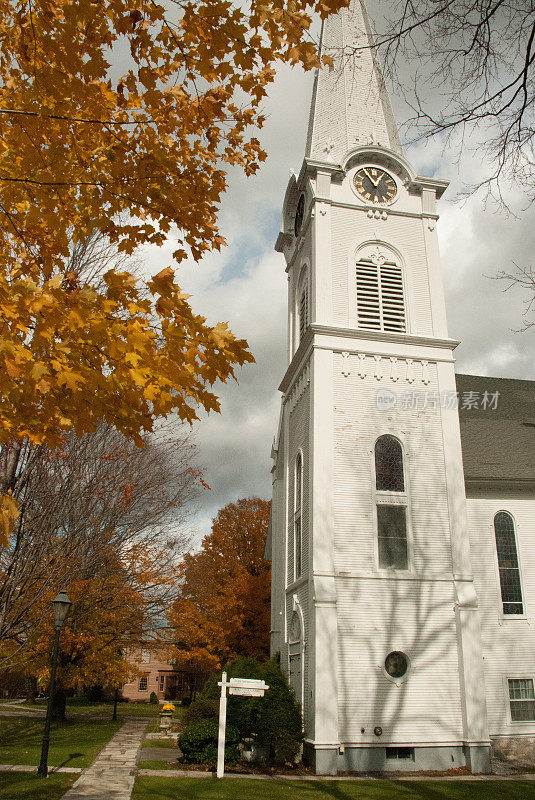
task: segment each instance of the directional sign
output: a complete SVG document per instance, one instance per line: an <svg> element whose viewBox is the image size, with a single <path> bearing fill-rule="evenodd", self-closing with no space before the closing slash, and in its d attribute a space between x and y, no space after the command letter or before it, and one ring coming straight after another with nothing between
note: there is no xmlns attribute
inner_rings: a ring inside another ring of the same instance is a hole
<svg viewBox="0 0 535 800"><path fill-rule="evenodd" d="M231 688L242 688L255 689L264 691L269 688L267 684L262 680L250 679L236 678L232 677L234 678L230 678L229 684Z"/></svg>
<svg viewBox="0 0 535 800"><path fill-rule="evenodd" d="M260 689L249 687L241 687L229 686L229 695L236 695L254 697L264 697L264 689Z"/></svg>
<svg viewBox="0 0 535 800"><path fill-rule="evenodd" d="M262 680L236 678L232 678L227 683L227 672L222 672L222 679L218 684L221 688L219 715L218 750L217 753L217 777L222 778L224 774L224 763L226 720L226 711L227 701L226 690L229 689L229 694L253 697L262 697L269 686Z"/></svg>

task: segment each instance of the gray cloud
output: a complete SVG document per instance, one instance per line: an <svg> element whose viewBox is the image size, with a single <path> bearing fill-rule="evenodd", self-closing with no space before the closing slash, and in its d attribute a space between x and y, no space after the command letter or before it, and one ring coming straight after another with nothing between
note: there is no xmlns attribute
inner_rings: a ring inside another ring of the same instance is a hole
<svg viewBox="0 0 535 800"><path fill-rule="evenodd" d="M248 340L257 362L238 371L239 382L220 386L221 414L205 416L195 428L206 479L211 488L199 500L198 535L208 532L211 517L227 502L247 495L271 496L270 446L277 427L279 408L278 384L286 368L286 280L283 257L273 252L289 168L299 169L303 155L311 89L311 76L286 68L280 70L267 103L268 120L261 136L269 157L257 176L248 180L234 173L221 210L221 228L230 245L220 254L212 254L199 264L186 263L177 271L183 288L192 294L192 306L212 322L227 319L234 333ZM476 182L483 169L477 154L462 150L460 164L456 165L461 143L454 140L446 151L439 140L411 147L407 154L419 173L450 179L452 184L440 206L441 219L438 226L451 337L462 340L457 352L459 371L535 379L535 368L532 355L534 331L519 335L510 330L521 327L523 295L518 289L503 293L504 285L487 277L502 269L510 269L513 263L531 263L535 245L534 208L522 209L522 200L511 186L503 189L516 215L508 216L485 203L481 191L461 203L453 201L466 184ZM153 271L171 262L172 246L145 253L148 266Z"/></svg>

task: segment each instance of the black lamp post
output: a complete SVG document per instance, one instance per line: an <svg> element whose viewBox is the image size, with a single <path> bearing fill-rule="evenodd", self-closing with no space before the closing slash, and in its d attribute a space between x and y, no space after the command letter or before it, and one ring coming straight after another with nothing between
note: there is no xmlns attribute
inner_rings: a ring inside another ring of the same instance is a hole
<svg viewBox="0 0 535 800"><path fill-rule="evenodd" d="M46 777L48 773L48 768L47 764L50 735L50 728L57 661L59 646L60 631L71 605L71 602L68 597L65 590L62 590L52 602L55 622L55 637L52 660L49 688L49 693L42 745L41 760L37 772L38 776L42 777Z"/></svg>

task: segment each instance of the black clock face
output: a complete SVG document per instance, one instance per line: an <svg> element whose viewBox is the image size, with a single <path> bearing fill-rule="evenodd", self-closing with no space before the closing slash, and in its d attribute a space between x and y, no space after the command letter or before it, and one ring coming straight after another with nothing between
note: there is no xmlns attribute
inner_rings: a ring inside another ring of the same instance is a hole
<svg viewBox="0 0 535 800"><path fill-rule="evenodd" d="M393 177L382 169L375 167L365 167L360 169L355 173L354 180L354 185L359 195L369 202L376 203L389 203L394 199L397 193L397 188L396 183Z"/></svg>
<svg viewBox="0 0 535 800"><path fill-rule="evenodd" d="M305 195L301 194L297 206L295 215L294 228L296 238L299 235L302 225L304 214L304 209L305 201L304 196Z"/></svg>

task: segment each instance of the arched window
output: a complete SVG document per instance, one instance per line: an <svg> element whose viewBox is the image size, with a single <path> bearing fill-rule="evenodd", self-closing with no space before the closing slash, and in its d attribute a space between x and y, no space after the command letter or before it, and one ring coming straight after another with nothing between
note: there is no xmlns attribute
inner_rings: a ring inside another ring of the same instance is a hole
<svg viewBox="0 0 535 800"><path fill-rule="evenodd" d="M375 447L375 477L377 496L378 563L380 568L397 569L408 570L407 509L403 465L403 454L401 445L397 439L390 435L383 435L377 441Z"/></svg>
<svg viewBox="0 0 535 800"><path fill-rule="evenodd" d="M504 615L523 614L523 605L520 575L517 552L514 522L512 517L508 512L500 511L494 516L494 528L499 571L502 603Z"/></svg>
<svg viewBox="0 0 535 800"><path fill-rule="evenodd" d="M375 459L376 489L379 491L389 491L404 492L403 455L401 445L397 439L390 435L383 435L377 441L375 447Z"/></svg>
<svg viewBox="0 0 535 800"><path fill-rule="evenodd" d="M303 338L309 323L309 310L308 287L308 274L306 270L304 270L299 282L297 296L297 306L296 311L298 319L298 344L301 342Z"/></svg>
<svg viewBox="0 0 535 800"><path fill-rule="evenodd" d="M302 483L303 479L302 456L300 452L296 456L295 467L294 500L294 576L295 580L301 577L302 571Z"/></svg>
<svg viewBox="0 0 535 800"><path fill-rule="evenodd" d="M406 332L406 319L404 301L403 279L401 267L393 261L387 261L382 257L361 258L356 265L357 315L358 327L369 330L402 332Z"/></svg>

